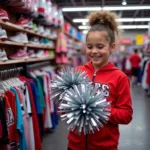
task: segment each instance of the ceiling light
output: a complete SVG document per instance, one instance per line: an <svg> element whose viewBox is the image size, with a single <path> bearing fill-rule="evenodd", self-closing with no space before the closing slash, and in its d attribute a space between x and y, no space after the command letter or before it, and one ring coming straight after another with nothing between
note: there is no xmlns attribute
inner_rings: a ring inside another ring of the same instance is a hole
<svg viewBox="0 0 150 150"><path fill-rule="evenodd" d="M84 26L88 23L85 22L83 22L82 25Z"/></svg>
<svg viewBox="0 0 150 150"><path fill-rule="evenodd" d="M88 30L82 30L84 31L81 33L86 34L88 33Z"/></svg>
<svg viewBox="0 0 150 150"><path fill-rule="evenodd" d="M115 11L122 10L122 11L129 10L145 10L150 9L150 6L127 6L129 7L125 6L116 6L112 7L104 7L103 10L111 11Z"/></svg>
<svg viewBox="0 0 150 150"><path fill-rule="evenodd" d="M149 22L150 20L150 18L119 18L115 20L118 22L143 22L141 21L145 22ZM73 19L73 22L76 23L83 23L83 22L87 23L88 21L88 19Z"/></svg>
<svg viewBox="0 0 150 150"><path fill-rule="evenodd" d="M150 27L147 25L121 25L117 27L120 29L148 29Z"/></svg>
<svg viewBox="0 0 150 150"><path fill-rule="evenodd" d="M150 27L147 25L121 25L117 27L120 29L147 29ZM78 28L83 30L87 30L90 29L90 26L79 26Z"/></svg>
<svg viewBox="0 0 150 150"><path fill-rule="evenodd" d="M127 5L127 4L126 0L123 0L122 3L122 5Z"/></svg>
<svg viewBox="0 0 150 150"><path fill-rule="evenodd" d="M62 8L62 11L65 12L71 12L80 11L78 12L83 11L98 11L104 9L102 10L115 11L122 10L120 11L129 10L149 10L150 8L150 6L136 6L138 5L134 6L135 5L131 6L127 6L129 7L125 6L114 6L102 7L104 8L100 7L66 7Z"/></svg>
<svg viewBox="0 0 150 150"><path fill-rule="evenodd" d="M88 22L88 19L73 19L73 22L76 23L84 22Z"/></svg>
<svg viewBox="0 0 150 150"><path fill-rule="evenodd" d="M90 28L90 26L80 26L77 28L81 29L85 29L83 30L87 29L86 30Z"/></svg>
<svg viewBox="0 0 150 150"><path fill-rule="evenodd" d="M82 11L98 11L102 9L101 7L65 7L67 8L62 8L62 11L65 12L69 12Z"/></svg>

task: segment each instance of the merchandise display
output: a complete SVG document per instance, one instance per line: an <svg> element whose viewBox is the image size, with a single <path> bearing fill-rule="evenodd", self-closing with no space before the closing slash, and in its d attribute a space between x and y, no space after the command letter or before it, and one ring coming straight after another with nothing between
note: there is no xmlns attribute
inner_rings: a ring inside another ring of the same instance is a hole
<svg viewBox="0 0 150 150"><path fill-rule="evenodd" d="M10 40L16 42L24 43L28 43L28 38L26 33L25 33L20 32L16 33L16 35L9 37Z"/></svg>
<svg viewBox="0 0 150 150"><path fill-rule="evenodd" d="M50 87L51 81L54 77L54 72L55 74L59 65L65 66L69 64L68 55L68 49L66 35L63 29L64 23L64 19L62 9L58 8L56 4L51 3L51 0L0 0L0 64L1 68L0 73L0 145L0 150L11 150L9 149L18 150L42 150L43 137L45 133L51 131L55 132L58 122L57 106L53 100ZM76 38L70 36L71 40ZM81 79L81 83L85 80ZM21 69L17 68L21 66Z"/></svg>
<svg viewBox="0 0 150 150"><path fill-rule="evenodd" d="M6 11L2 9L0 9L0 19L6 21L10 20L9 19L8 15Z"/></svg>
<svg viewBox="0 0 150 150"><path fill-rule="evenodd" d="M4 49L0 49L0 61L4 61L8 60L7 55Z"/></svg>
<svg viewBox="0 0 150 150"><path fill-rule="evenodd" d="M29 27L28 24L29 24L28 19L26 19L23 17L21 17L15 24L21 27L28 28Z"/></svg>
<svg viewBox="0 0 150 150"><path fill-rule="evenodd" d="M28 53L24 50L18 49L20 50L15 51L17 52L9 56L9 58L14 59L28 59L29 57L28 58Z"/></svg>
<svg viewBox="0 0 150 150"><path fill-rule="evenodd" d="M55 105L50 97L49 92L50 88L49 84L53 73L53 70L46 68L39 67L41 70L36 69L32 66L27 66L28 70L28 74L25 76L18 76L19 71L24 68L17 68L9 70L5 70L3 74L0 73L3 80L0 84L1 89L0 96L1 102L5 102L2 108L5 110L0 114L7 117L2 122L7 122L7 126L0 126L0 127L3 132L5 127L5 136L0 137L0 141L2 145L6 145L16 150L19 148L21 150L26 150L30 149L35 150L42 150L41 139L42 141L44 131L51 129L55 129L58 122ZM5 79L8 73L12 73L11 75L9 74L9 78ZM43 64L37 64L40 66ZM1 142L5 140L5 143ZM1 146L1 150L4 150ZM32 71L29 70L32 69Z"/></svg>
<svg viewBox="0 0 150 150"><path fill-rule="evenodd" d="M8 39L7 35L6 30L5 30L1 28L0 29L0 40L7 40Z"/></svg>

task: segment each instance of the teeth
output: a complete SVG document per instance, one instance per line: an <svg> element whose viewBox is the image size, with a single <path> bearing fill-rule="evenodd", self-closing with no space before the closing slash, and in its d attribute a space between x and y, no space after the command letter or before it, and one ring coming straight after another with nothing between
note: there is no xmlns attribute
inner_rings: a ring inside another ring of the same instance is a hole
<svg viewBox="0 0 150 150"><path fill-rule="evenodd" d="M93 56L93 58L100 58L100 56Z"/></svg>

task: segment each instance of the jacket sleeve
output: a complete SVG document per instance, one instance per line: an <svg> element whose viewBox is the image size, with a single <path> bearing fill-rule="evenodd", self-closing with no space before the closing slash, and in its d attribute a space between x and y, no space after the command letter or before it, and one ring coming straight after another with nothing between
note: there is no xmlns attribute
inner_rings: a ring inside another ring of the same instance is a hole
<svg viewBox="0 0 150 150"><path fill-rule="evenodd" d="M132 118L133 111L132 106L130 91L130 86L128 78L126 76L122 78L118 83L117 95L117 99L114 107L111 108L111 114L109 122L113 124L127 124L131 122Z"/></svg>

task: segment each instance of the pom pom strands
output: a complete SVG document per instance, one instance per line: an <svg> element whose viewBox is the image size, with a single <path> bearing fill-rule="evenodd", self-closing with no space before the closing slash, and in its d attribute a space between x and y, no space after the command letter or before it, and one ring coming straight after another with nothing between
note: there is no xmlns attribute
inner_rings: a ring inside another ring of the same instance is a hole
<svg viewBox="0 0 150 150"><path fill-rule="evenodd" d="M89 81L87 76L85 72L83 72L80 70L76 70L69 68L71 69L67 69L60 72L60 74L55 76L55 79L51 84L52 99L57 103L61 103L63 97L67 90L70 90L68 89L73 88L74 85L85 84L89 84Z"/></svg>
<svg viewBox="0 0 150 150"><path fill-rule="evenodd" d="M69 125L69 130L74 131L74 129L78 133L84 132L84 134L94 133L94 131L98 130L98 131L103 127L103 123L107 123L108 119L109 121L110 110L108 109L110 105L111 104L105 100L103 92L101 92L97 93L98 87L93 88L92 85L87 85L83 84L76 86L75 84L74 89L69 89L66 93L61 104L60 105L59 109L62 114L61 116L62 120L66 120Z"/></svg>

